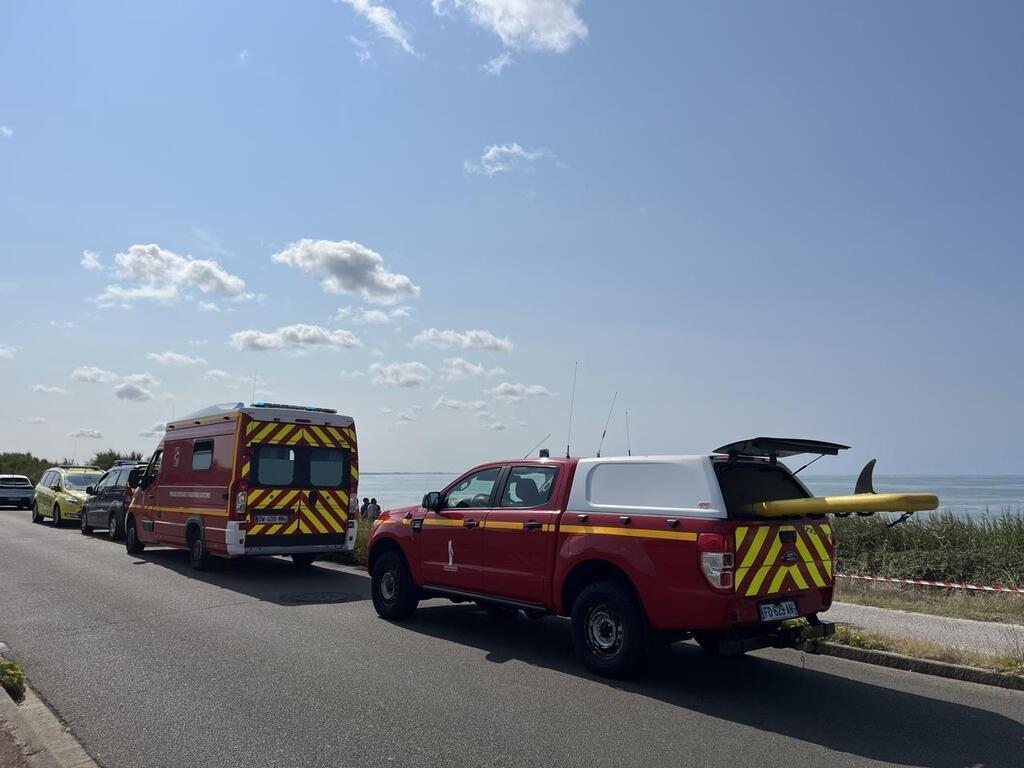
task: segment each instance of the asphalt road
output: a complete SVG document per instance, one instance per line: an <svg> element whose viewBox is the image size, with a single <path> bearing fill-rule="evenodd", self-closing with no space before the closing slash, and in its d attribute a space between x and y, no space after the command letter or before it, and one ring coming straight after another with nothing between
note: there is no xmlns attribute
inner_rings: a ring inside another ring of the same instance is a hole
<svg viewBox="0 0 1024 768"><path fill-rule="evenodd" d="M102 766L117 768L388 766L776 766L1021 766L1024 762L1024 694L786 651L768 651L717 662L690 644L680 644L665 667L642 680L614 683L588 675L573 658L565 620L495 619L473 607L432 600L404 625L392 625L374 616L364 576L319 566L304 574L283 560L231 561L206 574L190 573L183 552L151 551L136 559L103 537L31 524L27 512L0 510L0 638L25 667L33 688L51 704Z"/></svg>

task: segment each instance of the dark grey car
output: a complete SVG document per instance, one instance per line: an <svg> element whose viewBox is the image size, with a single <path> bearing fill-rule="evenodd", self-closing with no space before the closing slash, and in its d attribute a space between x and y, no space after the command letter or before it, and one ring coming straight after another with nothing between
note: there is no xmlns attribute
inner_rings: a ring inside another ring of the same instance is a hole
<svg viewBox="0 0 1024 768"><path fill-rule="evenodd" d="M132 462L115 465L105 473L95 485L87 489L87 498L82 510L81 521L81 530L84 535L91 533L94 528L106 528L110 537L116 540L124 537L126 509L130 502L132 491L129 487L129 477L136 464Z"/></svg>

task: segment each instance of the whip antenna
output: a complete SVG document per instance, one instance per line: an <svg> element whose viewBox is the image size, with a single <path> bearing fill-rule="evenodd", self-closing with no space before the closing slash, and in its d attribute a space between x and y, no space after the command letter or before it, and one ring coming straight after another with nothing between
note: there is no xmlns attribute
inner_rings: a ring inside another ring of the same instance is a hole
<svg viewBox="0 0 1024 768"><path fill-rule="evenodd" d="M572 427L573 411L577 377L578 361L574 362L574 369L572 389L570 404L566 453L566 458L570 458L571 431Z"/></svg>
<svg viewBox="0 0 1024 768"><path fill-rule="evenodd" d="M629 429L629 425L628 410L626 410L625 413L626 439L627 437L627 456L631 456L630 434Z"/></svg>
<svg viewBox="0 0 1024 768"><path fill-rule="evenodd" d="M617 390L613 395L612 401L601 437L596 456L600 458L604 440L606 435L608 426L610 422L611 417L617 397Z"/></svg>
<svg viewBox="0 0 1024 768"><path fill-rule="evenodd" d="M531 454L551 436L551 433L549 433L543 438L524 455L523 459L529 458Z"/></svg>

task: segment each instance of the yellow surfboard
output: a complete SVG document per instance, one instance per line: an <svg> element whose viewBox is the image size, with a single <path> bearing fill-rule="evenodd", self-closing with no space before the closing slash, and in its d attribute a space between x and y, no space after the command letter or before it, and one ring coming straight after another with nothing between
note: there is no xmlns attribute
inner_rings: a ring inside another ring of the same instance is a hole
<svg viewBox="0 0 1024 768"><path fill-rule="evenodd" d="M913 512L934 510L938 508L938 498L935 494L919 493L886 493L876 494L867 493L839 496L817 497L761 502L740 506L740 513L770 518L779 517L836 514L888 512Z"/></svg>

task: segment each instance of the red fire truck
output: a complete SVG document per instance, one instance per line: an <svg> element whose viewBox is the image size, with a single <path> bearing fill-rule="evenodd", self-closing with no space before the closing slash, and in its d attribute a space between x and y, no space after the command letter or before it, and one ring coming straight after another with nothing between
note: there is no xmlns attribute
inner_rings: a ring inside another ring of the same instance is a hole
<svg viewBox="0 0 1024 768"><path fill-rule="evenodd" d="M868 464L852 496L816 498L779 459L807 452L835 455L847 446L808 440L757 438L723 446L710 455L516 460L490 463L474 468L441 491L424 495L421 505L387 512L376 523L368 544L367 567L372 576L372 599L379 616L397 621L411 616L421 598L442 597L522 610L530 615L557 614L571 617L573 645L585 664L598 674L628 674L649 652L666 649L671 641L693 637L709 653L734 654L764 647L793 645L799 637L823 637L832 627L817 618L832 602L835 544L827 513L839 513L934 509L938 502L931 494L874 494ZM810 627L798 629L785 620L807 618Z"/></svg>
<svg viewBox="0 0 1024 768"><path fill-rule="evenodd" d="M355 545L358 477L356 437L353 419L328 409L257 402L247 407L242 403L213 406L168 424L166 434L143 471L133 470L130 482L136 489L125 519L127 552L138 555L148 544L188 549L192 566L201 570L209 565L211 556L290 555L297 566L310 566L318 553L352 549Z"/></svg>

